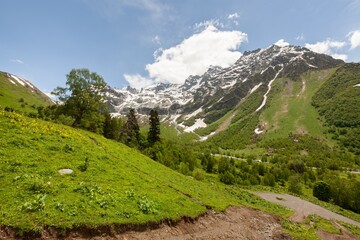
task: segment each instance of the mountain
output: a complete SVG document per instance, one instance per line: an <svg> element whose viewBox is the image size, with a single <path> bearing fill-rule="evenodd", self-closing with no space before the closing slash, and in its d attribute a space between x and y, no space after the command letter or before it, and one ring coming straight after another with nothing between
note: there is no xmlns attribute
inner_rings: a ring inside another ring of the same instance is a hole
<svg viewBox="0 0 360 240"><path fill-rule="evenodd" d="M157 109L167 120L184 127L192 127L186 131L192 131L196 128L206 126L218 120L231 110L235 108L242 100L257 92L261 92L263 96L263 101L255 111L259 111L265 106L266 102L267 93L270 89L274 81L278 78L288 77L292 79L297 79L306 71L327 69L335 67L343 63L343 61L334 59L327 55L315 53L306 48L295 46L287 46L281 47L276 45L272 45L267 48L244 53L230 68L210 67L207 72L200 76L191 76L182 84L178 85L161 83L142 89L136 89L128 87L120 90L109 87L106 95L111 111L115 113L126 114L129 108L134 108L141 114L148 114L149 110L153 108Z"/></svg>
<svg viewBox="0 0 360 240"><path fill-rule="evenodd" d="M29 81L25 79L15 75L8 73L4 72L0 72L0 106L6 108L4 107L9 107L21 111L30 112L35 111L36 106L44 106L48 105L53 104L52 100Z"/></svg>

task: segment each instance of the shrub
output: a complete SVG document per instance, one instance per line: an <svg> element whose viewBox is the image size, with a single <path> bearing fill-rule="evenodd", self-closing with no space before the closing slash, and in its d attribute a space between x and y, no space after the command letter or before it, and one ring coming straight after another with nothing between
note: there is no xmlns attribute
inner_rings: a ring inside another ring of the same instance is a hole
<svg viewBox="0 0 360 240"><path fill-rule="evenodd" d="M230 185L235 183L235 178L232 173L231 173L227 171L224 173L220 174L220 181L226 184Z"/></svg>
<svg viewBox="0 0 360 240"><path fill-rule="evenodd" d="M289 182L288 191L289 191L296 194L301 195L302 193L301 177L298 175L293 176L289 177L288 184Z"/></svg>
<svg viewBox="0 0 360 240"><path fill-rule="evenodd" d="M322 181L318 181L320 182L316 182L313 189L313 196L314 196L320 200L328 202L330 200L331 196L331 189L330 185Z"/></svg>
<svg viewBox="0 0 360 240"><path fill-rule="evenodd" d="M200 181L204 179L205 175L203 170L199 169L195 169L193 172L193 176L196 180Z"/></svg>

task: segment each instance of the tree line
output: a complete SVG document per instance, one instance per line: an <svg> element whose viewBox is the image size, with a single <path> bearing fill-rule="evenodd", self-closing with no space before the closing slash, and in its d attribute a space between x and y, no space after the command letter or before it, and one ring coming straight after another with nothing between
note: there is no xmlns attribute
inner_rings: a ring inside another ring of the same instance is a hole
<svg viewBox="0 0 360 240"><path fill-rule="evenodd" d="M156 110L151 110L149 114L149 120L150 128L147 138L141 137L135 109L130 109L126 117L126 122L121 118L111 116L104 98L105 90L107 85L102 77L95 72L91 72L87 69L72 69L67 76L66 87L58 87L51 93L58 98L58 104L53 105L46 107L38 107L36 117L41 119L48 120L67 125L77 128L81 128L96 133L101 134L107 138L116 140L124 143L132 147L145 148L152 145L156 142L160 141L160 123L158 114Z"/></svg>

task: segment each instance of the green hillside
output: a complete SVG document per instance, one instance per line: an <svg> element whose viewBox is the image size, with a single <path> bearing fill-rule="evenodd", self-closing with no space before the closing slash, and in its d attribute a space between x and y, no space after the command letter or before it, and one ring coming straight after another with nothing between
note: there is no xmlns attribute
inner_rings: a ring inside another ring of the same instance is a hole
<svg viewBox="0 0 360 240"><path fill-rule="evenodd" d="M10 75L4 72L0 72L0 106L4 108L7 107L13 108L15 110L28 113L36 111L36 107L40 106L44 106L52 104L52 102L50 98L44 94L38 89L32 85L22 85L15 79Z"/></svg>
<svg viewBox="0 0 360 240"><path fill-rule="evenodd" d="M264 127L266 134L264 135L264 139L287 137L290 132L300 134L308 134L317 137L324 137L323 133L324 129L320 120L319 122L319 115L315 108L311 104L313 95L335 71L335 69L329 69L331 70L314 71L304 74L296 81L286 78L281 78L274 82L274 89L271 93L267 108L261 113L259 125Z"/></svg>
<svg viewBox="0 0 360 240"><path fill-rule="evenodd" d="M312 99L315 94L321 87L334 73L337 69L328 69L330 70L313 71L302 74L299 78L295 79L284 77L275 80L265 106L261 111L256 112L256 110L263 100L263 94L267 91L267 86L263 85L258 88L255 92L241 101L236 108L221 119L205 128L196 132L202 135L208 134L214 131L218 132L208 140L224 149L243 149L250 145L269 140L288 137L290 133L304 135L308 134L314 137L319 137L326 140L325 128L317 110L312 104ZM263 132L261 134L257 134L253 131L257 128ZM228 121L227 127L222 126Z"/></svg>
<svg viewBox="0 0 360 240"><path fill-rule="evenodd" d="M100 226L114 224L157 222L166 219L179 219L183 216L196 216L204 212L209 208L223 211L227 206L245 204L281 214L289 214L287 210L279 206L272 205L237 188L224 185L215 180L197 181L192 178L176 172L142 155L137 151L119 143L85 131L77 130L64 126L25 117L17 113L0 110L0 169L0 225L14 228L21 232L41 232L44 227L52 227L56 229L68 229L78 226ZM61 169L73 169L73 174L62 175L57 171Z"/></svg>
<svg viewBox="0 0 360 240"><path fill-rule="evenodd" d="M329 128L328 132L333 135L333 139L339 140L340 144L356 154L360 156L360 103L360 64L346 64L339 68L322 86L316 93L313 99L313 104L318 110L321 116L323 116Z"/></svg>

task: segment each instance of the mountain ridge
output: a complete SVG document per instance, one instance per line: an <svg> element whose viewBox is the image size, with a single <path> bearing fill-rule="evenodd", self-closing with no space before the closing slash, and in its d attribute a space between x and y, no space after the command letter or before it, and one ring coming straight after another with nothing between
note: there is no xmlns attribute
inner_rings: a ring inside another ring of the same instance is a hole
<svg viewBox="0 0 360 240"><path fill-rule="evenodd" d="M211 67L201 76L189 76L182 85L160 83L143 89L136 89L128 87L120 90L109 88L110 95L107 92L107 99L111 111L115 114L125 114L131 108L135 108L139 114L147 114L153 108L157 109L160 115L170 122L176 122L186 126L197 121L202 125L207 125L219 119L236 106L241 100L257 91L265 91L264 94L271 88L271 84L276 78L286 76L296 79L303 73L310 70L320 70L334 67L345 62L341 60L337 60L327 55L313 52L306 48L297 46L286 46L280 47L276 45L271 45L269 47L246 52L231 66L227 68Z"/></svg>

